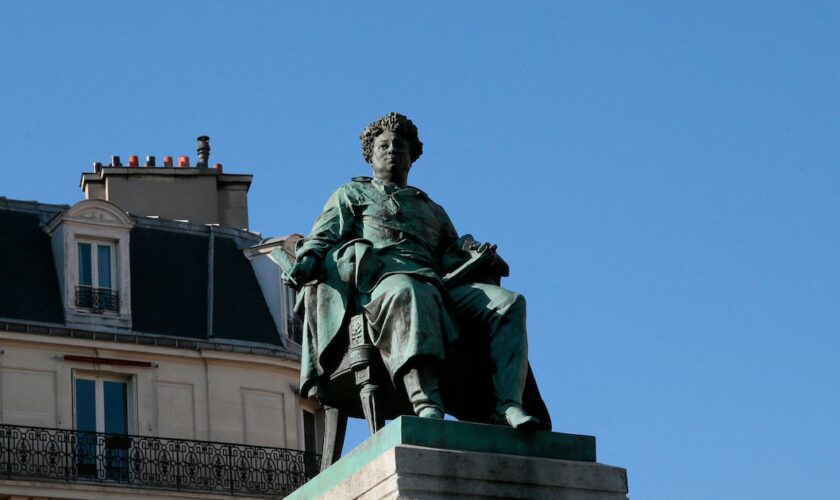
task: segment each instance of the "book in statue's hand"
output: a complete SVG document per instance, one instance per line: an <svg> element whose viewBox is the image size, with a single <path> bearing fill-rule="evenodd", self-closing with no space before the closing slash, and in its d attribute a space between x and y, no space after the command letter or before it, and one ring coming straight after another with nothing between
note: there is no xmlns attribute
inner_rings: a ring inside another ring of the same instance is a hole
<svg viewBox="0 0 840 500"><path fill-rule="evenodd" d="M492 281L493 282L498 282L501 276L506 276L507 272L502 269L507 269L507 266L496 253L497 245L487 243L483 243L467 249L471 257L458 267L444 276L443 281L447 287L452 287L467 281L480 282ZM504 267L501 269L496 269L500 264Z"/></svg>

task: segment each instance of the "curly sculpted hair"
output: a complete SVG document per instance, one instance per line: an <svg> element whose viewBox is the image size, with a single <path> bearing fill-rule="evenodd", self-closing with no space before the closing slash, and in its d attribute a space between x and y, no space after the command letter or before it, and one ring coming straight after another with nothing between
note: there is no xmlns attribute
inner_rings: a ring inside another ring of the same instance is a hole
<svg viewBox="0 0 840 500"><path fill-rule="evenodd" d="M422 154L423 150L423 143L420 141L417 128L412 121L402 114L391 112L368 125L364 130L360 136L363 155L366 161L370 163L373 152L373 144L375 139L381 134L388 131L401 135L409 141L410 149L411 163L415 162Z"/></svg>

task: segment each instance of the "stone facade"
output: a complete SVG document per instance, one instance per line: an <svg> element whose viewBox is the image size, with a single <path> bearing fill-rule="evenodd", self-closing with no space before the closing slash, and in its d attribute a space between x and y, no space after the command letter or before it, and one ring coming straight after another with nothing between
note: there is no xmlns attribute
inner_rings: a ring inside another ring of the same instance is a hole
<svg viewBox="0 0 840 500"><path fill-rule="evenodd" d="M301 418L302 404L296 393L299 368L296 359L207 349L195 350L36 334L17 331L13 327L8 331L0 331L0 424L74 429L74 380L79 377L99 375L128 382L128 417L130 434L302 449L304 440ZM147 362L150 366L111 364L106 360ZM75 360L80 358L103 359L101 363Z"/></svg>

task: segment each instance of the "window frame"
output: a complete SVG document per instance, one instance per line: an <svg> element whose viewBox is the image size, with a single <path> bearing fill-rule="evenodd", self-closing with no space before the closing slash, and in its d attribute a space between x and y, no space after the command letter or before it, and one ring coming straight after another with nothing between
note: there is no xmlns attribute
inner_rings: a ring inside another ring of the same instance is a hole
<svg viewBox="0 0 840 500"><path fill-rule="evenodd" d="M300 448L304 451L319 454L322 452L324 437L325 439L324 418L325 416L323 410L301 406L300 409L300 419L299 423L300 433ZM307 445L309 440L307 436L306 421L307 417L312 418L313 430L311 445L313 445L313 449L308 449Z"/></svg>
<svg viewBox="0 0 840 500"><path fill-rule="evenodd" d="M135 434L136 426L136 409L135 398L136 376L131 374L123 374L73 369L72 381L73 428L76 433L74 459L79 475L124 482L129 478L128 461L131 439L123 436ZM125 415L126 433L105 433L105 393L104 388L106 382L117 382L125 384ZM77 385L79 381L94 381L94 431L80 430L78 424L78 396Z"/></svg>
<svg viewBox="0 0 840 500"><path fill-rule="evenodd" d="M126 434L136 434L136 412L135 395L136 375L92 371L74 370L72 381L73 429L78 431L78 421L77 380L90 380L94 382L95 426L95 433L105 433L105 411L104 382L120 382L126 384Z"/></svg>
<svg viewBox="0 0 840 500"><path fill-rule="evenodd" d="M76 238L77 269L78 277L77 281L79 286L89 286L95 289L105 289L113 291L119 291L118 270L117 259L118 261L117 242L112 240L92 238L82 236ZM108 247L110 255L110 287L105 287L101 286L99 272L99 247ZM81 256L80 247L83 243L91 246L90 264L91 268L91 285L83 285L81 282Z"/></svg>
<svg viewBox="0 0 840 500"><path fill-rule="evenodd" d="M77 233L74 238L75 268L75 280L76 300L74 304L77 310L85 313L117 315L121 314L120 297L121 293L119 275L119 240L92 237ZM93 299L90 305L80 305L78 301L79 290L88 288L91 295L100 291L104 291L116 296L116 306L112 307L99 308L93 307ZM102 286L99 270L99 248L107 248L109 253L109 259L110 287ZM89 245L90 286L82 283L82 245Z"/></svg>

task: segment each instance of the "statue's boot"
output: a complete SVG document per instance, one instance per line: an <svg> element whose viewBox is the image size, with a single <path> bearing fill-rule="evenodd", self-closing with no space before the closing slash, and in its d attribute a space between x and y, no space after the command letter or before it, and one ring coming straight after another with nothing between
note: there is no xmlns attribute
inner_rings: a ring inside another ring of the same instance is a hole
<svg viewBox="0 0 840 500"><path fill-rule="evenodd" d="M521 406L510 406L505 409L504 414L505 421L512 427L519 429L529 429L536 428L540 425L540 421L536 417L532 416L524 411Z"/></svg>
<svg viewBox="0 0 840 500"><path fill-rule="evenodd" d="M410 402L416 415L426 418L442 419L444 414L442 401L439 389L439 377L437 364L430 361L425 361L407 371L403 377L403 382Z"/></svg>

